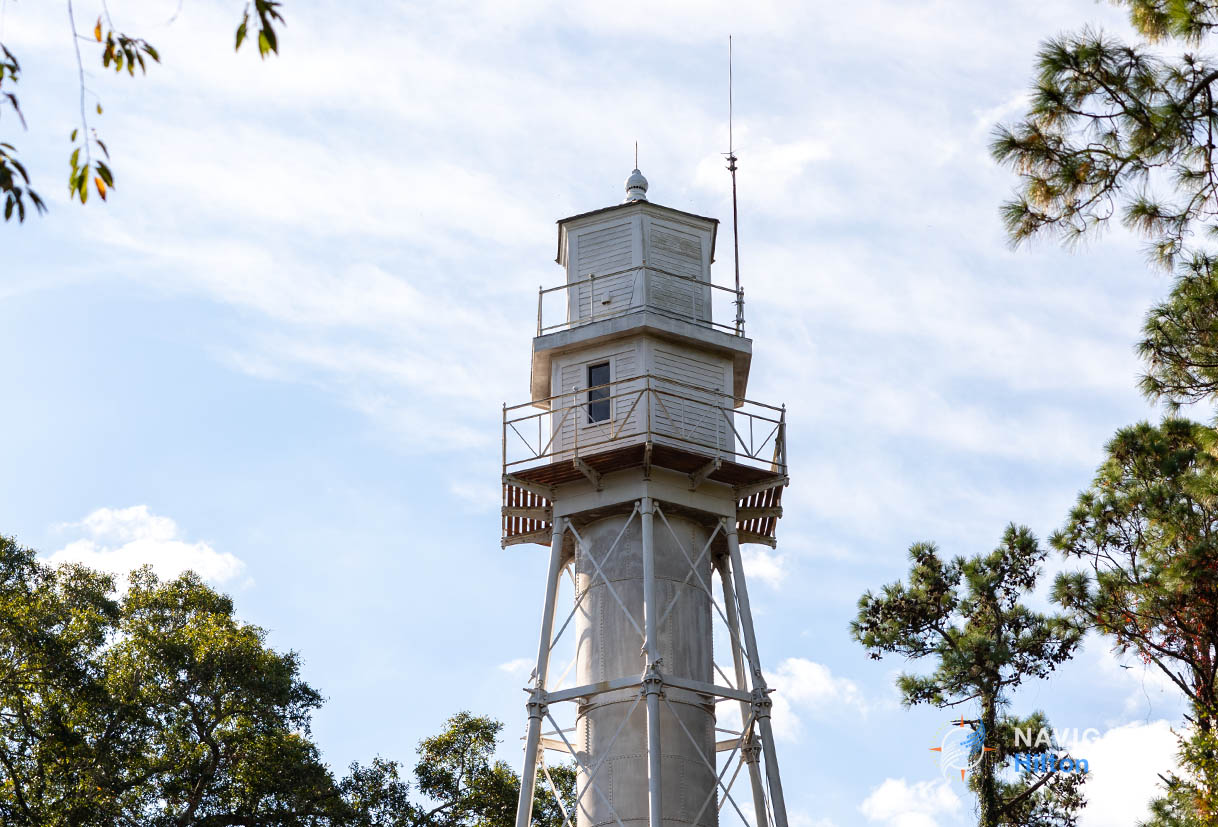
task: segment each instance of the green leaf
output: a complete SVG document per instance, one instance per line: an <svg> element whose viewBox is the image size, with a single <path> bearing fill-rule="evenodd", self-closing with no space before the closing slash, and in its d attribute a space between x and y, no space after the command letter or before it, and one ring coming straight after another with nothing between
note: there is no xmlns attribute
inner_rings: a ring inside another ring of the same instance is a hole
<svg viewBox="0 0 1218 827"><path fill-rule="evenodd" d="M80 152L80 148L78 146L73 152L70 159L70 164L72 169L76 170L78 166Z"/></svg>
<svg viewBox="0 0 1218 827"><path fill-rule="evenodd" d="M265 57L271 48L270 43L265 30L259 32L258 41L260 55Z"/></svg>
<svg viewBox="0 0 1218 827"><path fill-rule="evenodd" d="M78 129L73 129L70 136L70 140L75 143L78 133Z"/></svg>
<svg viewBox="0 0 1218 827"><path fill-rule="evenodd" d="M111 171L105 163L98 161L95 166L99 175L108 186L113 187L113 179Z"/></svg>
<svg viewBox="0 0 1218 827"><path fill-rule="evenodd" d="M100 102L96 104L96 111L99 116L103 113L103 109L101 103L100 105Z"/></svg>

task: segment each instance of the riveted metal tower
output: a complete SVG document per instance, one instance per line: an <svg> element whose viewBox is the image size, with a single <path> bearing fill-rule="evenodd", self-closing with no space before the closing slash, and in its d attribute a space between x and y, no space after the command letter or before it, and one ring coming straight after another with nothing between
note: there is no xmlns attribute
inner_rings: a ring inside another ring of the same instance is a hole
<svg viewBox="0 0 1218 827"><path fill-rule="evenodd" d="M528 726L516 827L529 827L538 772L551 787L544 754L556 750L577 765L576 826L716 827L728 813L750 827L788 827L765 685L739 547L746 542L773 546L787 475L785 409L745 399L752 344L744 335L743 291L711 283L718 221L648 202L646 180L636 168L628 179L624 203L558 221L558 262L566 271L565 283L539 292L537 334L532 343L531 401L503 409L503 545L549 544L550 557L536 666L528 692ZM566 633L573 634L574 661L557 681L551 678L551 654ZM574 605L562 619L558 599L565 571L573 581ZM726 671L714 660L717 635L731 656ZM560 705L573 712L573 726L559 724ZM714 321L716 306L730 324Z"/></svg>

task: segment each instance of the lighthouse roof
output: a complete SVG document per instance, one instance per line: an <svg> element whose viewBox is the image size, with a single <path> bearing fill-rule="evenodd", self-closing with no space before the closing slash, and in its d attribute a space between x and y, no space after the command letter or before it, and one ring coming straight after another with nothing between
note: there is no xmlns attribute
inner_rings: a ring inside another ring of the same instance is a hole
<svg viewBox="0 0 1218 827"><path fill-rule="evenodd" d="M700 215L644 200L625 202L570 216L558 220L558 242L556 262L563 263L563 251L566 239L564 229L570 224L594 217L607 217L608 214L620 211L624 212L645 210L653 213L668 214L672 217L697 222L703 222L709 225L711 230L710 260L714 263L715 245L719 220L715 218Z"/></svg>

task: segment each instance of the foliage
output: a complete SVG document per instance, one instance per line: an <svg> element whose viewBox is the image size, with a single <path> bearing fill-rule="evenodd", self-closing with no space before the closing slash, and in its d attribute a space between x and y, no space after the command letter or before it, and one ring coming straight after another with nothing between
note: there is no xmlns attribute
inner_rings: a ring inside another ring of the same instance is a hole
<svg viewBox="0 0 1218 827"><path fill-rule="evenodd" d="M1115 219L1148 241L1152 262L1177 270L1178 280L1170 298L1150 311L1139 350L1149 366L1140 386L1150 398L1173 404L1218 399L1215 322L1218 298L1213 241L1218 234L1218 138L1218 60L1198 52L1218 24L1218 3L1213 0L1115 0L1127 9L1141 42L1128 43L1091 29L1047 39L1038 51L1029 105L1017 123L997 126L991 147L994 158L1019 174L1017 197L1003 205L1003 217L1015 244L1046 233L1071 244L1091 236Z"/></svg>
<svg viewBox="0 0 1218 827"><path fill-rule="evenodd" d="M1168 779L1165 783L1166 790L1163 796L1152 801L1149 806L1152 818L1138 823L1138 827L1207 827L1196 814L1188 790L1175 779Z"/></svg>
<svg viewBox="0 0 1218 827"><path fill-rule="evenodd" d="M422 743L412 785L423 801L411 800L411 783L399 777L399 764L377 757L367 766L353 764L347 777L336 781L310 736L311 714L322 704L319 693L299 678L300 657L268 648L264 630L237 619L231 598L214 591L192 574L161 582L147 567L132 574L125 594L115 595L113 578L73 564L51 569L9 538L0 537L0 823L14 827L130 825L153 827L215 827L252 824L280 827L503 827L512 824L519 780L504 763L491 761L501 724L463 712L448 721L443 733ZM539 790L536 827L561 827L564 814L551 794ZM567 767L551 771L569 802L575 775Z"/></svg>
<svg viewBox="0 0 1218 827"><path fill-rule="evenodd" d="M436 827L512 827L515 823L519 778L505 762L493 760L493 755L502 727L501 723L462 712L450 719L441 734L424 740L419 747L419 760L414 770L419 791L435 804L416 823ZM532 822L539 827L563 827L563 809L542 776L538 777ZM576 774L570 766L558 766L548 770L567 805L572 805ZM572 809L565 814L574 821Z"/></svg>
<svg viewBox="0 0 1218 827"><path fill-rule="evenodd" d="M1218 432L1187 420L1169 419L1157 426L1143 423L1119 431L1107 447L1107 456L1090 488L1081 494L1066 526L1052 537L1050 542L1067 556L1087 562L1092 571L1059 575L1052 596L1079 619L1113 638L1118 652L1133 652L1160 670L1188 697L1195 734L1183 741L1181 756L1197 792L1192 798L1200 817L1218 819L1218 590Z"/></svg>
<svg viewBox="0 0 1218 827"><path fill-rule="evenodd" d="M1014 744L1012 728L1022 722L1000 713L1011 691L1028 678L1044 678L1071 656L1081 641L1082 628L1070 618L1032 612L1020 600L1035 587L1045 554L1028 529L1011 525L1006 529L1000 545L988 555L944 561L933 544L919 542L910 548L911 567L907 583L886 584L878 595L869 591L860 598L858 615L851 625L852 635L877 659L887 652L913 659L931 658L935 669L929 674L902 674L897 681L905 705L924 703L943 708L975 702L981 709L979 720L972 723L1001 744ZM1054 773L1006 784L997 777L1007 749L1001 745L984 749L972 782L979 797L982 827L1009 824L1073 825L1075 811L1083 804L1078 779Z"/></svg>
<svg viewBox="0 0 1218 827"><path fill-rule="evenodd" d="M1173 410L1178 410L1180 404L1200 402L1218 396L1218 260L1208 255L1196 255L1182 269L1168 299L1151 310L1145 323L1143 340L1139 344L1139 352L1149 368L1141 380L1141 388L1148 397L1165 400Z"/></svg>
<svg viewBox="0 0 1218 827"><path fill-rule="evenodd" d="M1037 776L1021 775L1013 781L1000 775L997 780L997 798L1002 802L999 824L1016 825L1023 827L1075 827L1080 812L1085 805L1082 789L1086 776L1081 773L1046 773ZM1051 731L1050 722L1043 713L1037 712L1028 717L1020 718L1007 714L1000 717L993 742L995 746L994 758L996 766L1003 767L1018 753L1036 756L1051 755L1061 759L1069 754L1064 746L1056 742L1017 746L1016 731L1030 732ZM979 779L975 775L970 784L976 792L979 788Z"/></svg>
<svg viewBox="0 0 1218 827"><path fill-rule="evenodd" d="M156 48L146 40L114 29L107 5L103 2L94 27L87 35L79 32L72 0L65 0L75 54L80 96L80 123L70 134L71 151L68 183L70 196L83 204L87 202L91 187L103 201L114 186L114 175L108 164L110 152L90 123L90 110L100 117L103 113L103 106L86 84L86 71L81 49L82 42L94 49L103 69L134 76L137 66L141 74L146 74L148 60L158 64L161 59ZM0 141L0 193L4 201L4 217L7 222L15 215L22 223L26 217L26 201L39 213L46 212L45 202L30 186L30 178L23 164L17 160L17 149L10 143ZM277 25L283 23L278 0L248 0L236 31L235 49L239 50L253 27L261 59L279 51ZM15 90L21 74L20 63L4 43L0 43L0 117L6 105L24 128L25 122Z"/></svg>
<svg viewBox="0 0 1218 827"><path fill-rule="evenodd" d="M1188 50L1177 56L1162 56L1153 47L1159 40L1178 39L1188 48L1200 45L1218 22L1218 3L1207 0L1116 0L1129 9L1130 19L1145 42L1129 44L1090 29L1045 40L1039 51L1028 110L1016 124L997 127L991 149L996 159L1014 169L1021 176L1019 196L1003 207L1011 237L1018 243L1045 230L1073 242L1119 215L1121 222L1149 238L1156 261L1171 265L1194 234L1218 231L1218 179L1215 174L1215 127L1218 122L1213 85L1218 79L1218 62ZM1171 194L1153 193L1156 183Z"/></svg>

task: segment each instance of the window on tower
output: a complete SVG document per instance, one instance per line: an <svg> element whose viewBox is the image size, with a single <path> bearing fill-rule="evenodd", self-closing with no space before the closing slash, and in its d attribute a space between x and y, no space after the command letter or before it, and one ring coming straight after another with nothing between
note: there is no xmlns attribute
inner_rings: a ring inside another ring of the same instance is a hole
<svg viewBox="0 0 1218 827"><path fill-rule="evenodd" d="M610 366L608 362L589 365L587 369L588 391L587 409L589 423L595 423L607 421L610 417L610 389L607 385L610 381Z"/></svg>

